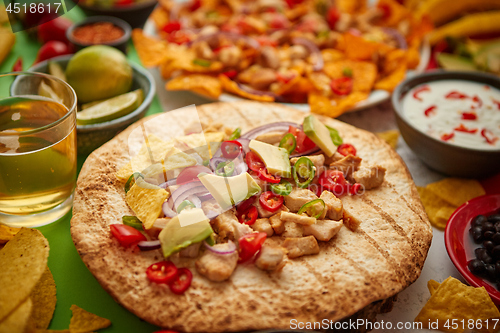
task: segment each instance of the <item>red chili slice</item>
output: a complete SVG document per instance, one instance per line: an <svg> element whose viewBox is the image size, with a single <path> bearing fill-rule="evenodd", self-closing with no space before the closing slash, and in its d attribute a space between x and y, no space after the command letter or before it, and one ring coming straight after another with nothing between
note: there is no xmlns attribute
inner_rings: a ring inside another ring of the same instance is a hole
<svg viewBox="0 0 500 333"><path fill-rule="evenodd" d="M475 112L463 112L462 115L462 119L465 120L476 120L477 118L477 116Z"/></svg>
<svg viewBox="0 0 500 333"><path fill-rule="evenodd" d="M239 142L235 140L230 140L232 141L226 141L222 142L221 147L222 156L228 159L233 159L237 157L242 151L242 144Z"/></svg>
<svg viewBox="0 0 500 333"><path fill-rule="evenodd" d="M237 205L237 211L239 212L243 212L249 209L255 202L257 198L256 196L253 196L243 201Z"/></svg>
<svg viewBox="0 0 500 333"><path fill-rule="evenodd" d="M344 143L339 146L338 145L337 151L344 156L352 155L355 156L357 152L355 148L352 144L346 143Z"/></svg>
<svg viewBox="0 0 500 333"><path fill-rule="evenodd" d="M259 174L261 169L265 168L265 165L257 154L251 151L246 154L245 159L249 169Z"/></svg>
<svg viewBox="0 0 500 333"><path fill-rule="evenodd" d="M412 95L414 99L416 99L420 101L422 101L422 98L418 95L423 92L429 92L431 91L430 87L425 85L425 86L420 87L416 89L415 90Z"/></svg>
<svg viewBox="0 0 500 333"><path fill-rule="evenodd" d="M488 144L492 144L493 145L499 138L494 135L491 131L487 129L483 129L481 132L481 136L483 136Z"/></svg>
<svg viewBox="0 0 500 333"><path fill-rule="evenodd" d="M168 23L163 26L162 31L170 34L170 33L181 30L181 26L180 22L176 21L173 21Z"/></svg>
<svg viewBox="0 0 500 333"><path fill-rule="evenodd" d="M441 138L443 141L447 141L453 138L454 137L454 133L449 133L451 134L443 134L441 137Z"/></svg>
<svg viewBox="0 0 500 333"><path fill-rule="evenodd" d="M452 91L445 95L446 100L447 99L466 99L470 97L465 94L461 93L457 91Z"/></svg>
<svg viewBox="0 0 500 333"><path fill-rule="evenodd" d="M161 284L170 284L177 277L178 271L177 267L170 261L164 261L156 263L149 266L146 271L146 275L150 281Z"/></svg>
<svg viewBox="0 0 500 333"><path fill-rule="evenodd" d="M249 207L249 208L238 213L238 219L240 223L249 225L253 225L258 217L258 211L256 207L254 206Z"/></svg>
<svg viewBox="0 0 500 333"><path fill-rule="evenodd" d="M470 129L466 127L462 124L461 124L457 127L453 129L456 131L458 131L468 133L476 133L478 129L477 128L473 129Z"/></svg>
<svg viewBox="0 0 500 333"><path fill-rule="evenodd" d="M274 212L278 210L278 209L282 207L284 200L283 196L279 195L276 194L271 191L264 191L266 192L262 192L259 198L260 203L263 208L270 212Z"/></svg>
<svg viewBox="0 0 500 333"><path fill-rule="evenodd" d="M357 183L353 184L350 188L349 191L351 195L355 195L359 193L360 192L362 188L361 184Z"/></svg>
<svg viewBox="0 0 500 333"><path fill-rule="evenodd" d="M179 270L178 268L176 279L173 280L169 285L170 290L174 293L179 295L184 293L190 286L192 281L192 275L191 271L187 268L180 268Z"/></svg>
<svg viewBox="0 0 500 333"><path fill-rule="evenodd" d="M332 92L338 95L347 95L351 93L353 85L353 79L350 77L341 77L343 78L334 79L331 81L330 86L332 90Z"/></svg>
<svg viewBox="0 0 500 333"><path fill-rule="evenodd" d="M121 245L125 247L129 247L136 244L141 241L147 241L146 237L138 230L130 226L122 224L111 224L110 229L113 236L118 240Z"/></svg>
<svg viewBox="0 0 500 333"><path fill-rule="evenodd" d="M476 95L472 98L473 102L474 102L478 104L477 107L481 107L483 104L482 100Z"/></svg>
<svg viewBox="0 0 500 333"><path fill-rule="evenodd" d="M262 245L267 238L267 234L262 232L257 233L253 233L243 236L238 240L239 244L239 263L245 262L249 260L261 249Z"/></svg>
<svg viewBox="0 0 500 333"><path fill-rule="evenodd" d="M432 114L436 113L433 111L437 109L437 106L435 105L433 105L429 107L424 111L425 116L428 117Z"/></svg>
<svg viewBox="0 0 500 333"><path fill-rule="evenodd" d="M264 169L261 169L258 175L259 178L265 181L272 183L278 183L281 181L281 177L270 174L266 168L262 168Z"/></svg>

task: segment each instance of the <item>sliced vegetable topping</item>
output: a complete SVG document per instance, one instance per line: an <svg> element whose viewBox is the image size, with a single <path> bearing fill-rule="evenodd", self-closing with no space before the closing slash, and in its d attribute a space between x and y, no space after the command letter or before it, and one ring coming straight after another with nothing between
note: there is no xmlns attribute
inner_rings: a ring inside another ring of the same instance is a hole
<svg viewBox="0 0 500 333"><path fill-rule="evenodd" d="M243 223L249 225L253 225L258 217L258 211L256 207L252 206L238 213L238 219L240 223Z"/></svg>
<svg viewBox="0 0 500 333"><path fill-rule="evenodd" d="M297 186L301 188L306 188L312 181L315 175L315 167L313 163L308 157L302 157L298 159L293 168L293 177Z"/></svg>
<svg viewBox="0 0 500 333"><path fill-rule="evenodd" d="M343 143L338 147L337 151L344 156L352 155L355 156L357 152L355 148L352 144L347 143Z"/></svg>
<svg viewBox="0 0 500 333"><path fill-rule="evenodd" d="M330 136L332 140L332 141L336 146L340 146L343 142L343 141L339 134L337 130L327 125L325 125L329 131L330 132Z"/></svg>
<svg viewBox="0 0 500 333"><path fill-rule="evenodd" d="M296 145L295 152L298 153L302 153L312 149L316 147L315 143L309 138L306 135L303 131L295 127L291 126L289 126L289 130L288 132L294 135L296 139Z"/></svg>
<svg viewBox="0 0 500 333"><path fill-rule="evenodd" d="M123 224L134 228L140 231L144 230L143 229L143 226L141 221L135 216L123 216L122 219Z"/></svg>
<svg viewBox="0 0 500 333"><path fill-rule="evenodd" d="M294 135L290 133L287 133L282 139L279 144L279 147L286 149L289 153L290 154L295 150L296 146L296 139Z"/></svg>
<svg viewBox="0 0 500 333"><path fill-rule="evenodd" d="M192 61L193 64L198 65L204 67L210 67L211 63L211 61L203 59L202 59L197 58Z"/></svg>
<svg viewBox="0 0 500 333"><path fill-rule="evenodd" d="M278 183L281 181L281 177L270 174L266 168L262 168L259 173L258 177L263 180L272 183Z"/></svg>
<svg viewBox="0 0 500 333"><path fill-rule="evenodd" d="M222 142L221 147L222 156L228 159L233 159L237 157L242 151L243 150L242 145L241 143L235 140L229 140L231 141L226 141Z"/></svg>
<svg viewBox="0 0 500 333"><path fill-rule="evenodd" d="M196 207L192 202L188 200L185 200L181 202L181 203L177 208L177 212L178 214L183 210L187 208L196 208Z"/></svg>
<svg viewBox="0 0 500 333"><path fill-rule="evenodd" d="M330 86L332 90L333 93L339 95L347 95L351 93L352 91L353 83L353 79L350 77L341 77L343 78L334 79L331 81Z"/></svg>
<svg viewBox="0 0 500 333"><path fill-rule="evenodd" d="M337 196L340 196L344 194L348 193L348 184L344 177L344 175L341 171L335 170L325 170L320 176L318 180L322 188L332 192Z"/></svg>
<svg viewBox="0 0 500 333"><path fill-rule="evenodd" d="M265 168L265 165L260 158L256 153L249 151L246 155L245 159L249 169L259 174L261 170Z"/></svg>
<svg viewBox="0 0 500 333"><path fill-rule="evenodd" d="M292 184L289 182L285 180L283 180L278 184L271 184L270 187L272 192L278 195L286 196L290 194L293 188Z"/></svg>
<svg viewBox="0 0 500 333"><path fill-rule="evenodd" d="M413 98L418 100L421 101L422 101L422 99L419 95L420 93L425 92L429 92L431 90L429 86L422 86L422 87L415 89L415 91L413 93Z"/></svg>
<svg viewBox="0 0 500 333"><path fill-rule="evenodd" d="M322 215L324 211L326 206L324 201L321 199L315 199L305 204L299 209L298 214L300 215L304 213L306 213L308 216L313 217L317 219Z"/></svg>
<svg viewBox="0 0 500 333"><path fill-rule="evenodd" d="M169 285L170 290L174 293L179 295L184 293L190 286L192 281L192 275L191 271L187 268L178 268L176 277Z"/></svg>
<svg viewBox="0 0 500 333"><path fill-rule="evenodd" d="M162 284L169 284L173 282L177 277L178 271L177 267L170 261L160 261L162 262L155 263L149 266L146 271L146 275L151 282Z"/></svg>
<svg viewBox="0 0 500 333"><path fill-rule="evenodd" d="M143 174L139 172L134 172L129 178L125 184L124 189L125 189L125 193L127 193L133 185L134 185L137 178L138 177L140 177L144 179L144 175Z"/></svg>
<svg viewBox="0 0 500 333"><path fill-rule="evenodd" d="M227 162L222 162L217 165L215 172L216 175L224 177L228 177L232 175L233 174L235 170L235 166L233 161L225 161Z"/></svg>
<svg viewBox="0 0 500 333"><path fill-rule="evenodd" d="M196 181L200 179L198 179L198 175L201 173L212 173L212 172L208 167L199 165L194 165L196 166L191 166L186 168L181 171L176 179L176 185L180 185L186 183L196 180Z"/></svg>
<svg viewBox="0 0 500 333"><path fill-rule="evenodd" d="M242 263L247 261L254 257L257 252L261 249L262 245L267 238L267 234L262 232L257 233L253 233L242 236L239 240L239 258L238 263Z"/></svg>
<svg viewBox="0 0 500 333"><path fill-rule="evenodd" d="M239 127L235 129L230 136L228 140L231 141L239 139L241 136L241 127L240 129ZM241 144L240 145L241 147Z"/></svg>
<svg viewBox="0 0 500 333"><path fill-rule="evenodd" d="M263 208L270 212L274 212L278 210L278 209L282 207L284 200L283 196L279 195L276 194L271 191L266 191L260 194L259 201L260 203Z"/></svg>
<svg viewBox="0 0 500 333"><path fill-rule="evenodd" d="M147 241L146 237L138 230L130 226L122 224L111 224L110 229L113 236L118 240L121 245L125 247L129 247L136 244L141 241Z"/></svg>

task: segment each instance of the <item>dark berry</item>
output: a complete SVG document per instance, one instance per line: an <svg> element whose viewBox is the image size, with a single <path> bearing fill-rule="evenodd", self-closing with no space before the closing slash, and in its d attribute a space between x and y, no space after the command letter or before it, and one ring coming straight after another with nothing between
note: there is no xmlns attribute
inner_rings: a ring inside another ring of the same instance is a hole
<svg viewBox="0 0 500 333"><path fill-rule="evenodd" d="M475 243L479 244L483 242L484 240L483 236L482 229L475 227L473 231L472 232L472 236Z"/></svg>
<svg viewBox="0 0 500 333"><path fill-rule="evenodd" d="M500 232L500 222L496 222L494 225L496 231L499 232Z"/></svg>
<svg viewBox="0 0 500 333"><path fill-rule="evenodd" d="M472 259L474 260L469 261L468 266L469 269L472 273L477 274L482 274L486 269L484 263L480 260L476 259Z"/></svg>
<svg viewBox="0 0 500 333"><path fill-rule="evenodd" d="M492 238L491 239L496 245L500 245L500 232L496 232Z"/></svg>
<svg viewBox="0 0 500 333"><path fill-rule="evenodd" d="M491 231L485 231L483 234L483 238L486 240L491 240L496 233L497 232Z"/></svg>
<svg viewBox="0 0 500 333"><path fill-rule="evenodd" d="M500 245L496 245L492 250L491 253L495 258L500 258Z"/></svg>
<svg viewBox="0 0 500 333"><path fill-rule="evenodd" d="M482 226L483 223L487 221L487 220L486 216L482 215L477 215L479 216L474 217L472 221L472 226Z"/></svg>
<svg viewBox="0 0 500 333"><path fill-rule="evenodd" d="M485 241L483 243L484 248L485 248L490 254L492 250L495 245L496 244L492 241L489 240Z"/></svg>
<svg viewBox="0 0 500 333"><path fill-rule="evenodd" d="M500 214L494 214L489 216L488 216L487 220L490 222L495 223L500 222Z"/></svg>
<svg viewBox="0 0 500 333"><path fill-rule="evenodd" d="M497 280L500 280L500 262L497 261L496 265L495 263L495 272Z"/></svg>
<svg viewBox="0 0 500 333"><path fill-rule="evenodd" d="M495 228L493 223L489 222L485 222L484 224L483 222L483 228L482 226L483 232L490 231L495 231Z"/></svg>

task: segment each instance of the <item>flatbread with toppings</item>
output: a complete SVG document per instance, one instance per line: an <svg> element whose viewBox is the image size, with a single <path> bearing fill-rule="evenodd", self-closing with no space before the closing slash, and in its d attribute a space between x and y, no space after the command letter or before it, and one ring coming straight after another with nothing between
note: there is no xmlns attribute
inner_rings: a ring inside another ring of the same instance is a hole
<svg viewBox="0 0 500 333"><path fill-rule="evenodd" d="M232 332L276 328L289 328L292 322L340 321L351 316L373 317L387 301L416 280L420 274L431 242L432 231L415 186L405 165L393 149L375 135L336 120L319 116L305 116L301 112L281 105L252 102L207 104L197 108L204 136L192 129L193 117L172 112L146 118L133 125L89 156L80 173L75 196L71 232L76 247L84 262L100 283L119 303L144 320L160 326L184 332ZM155 155L154 147L148 145L148 134L153 134L184 154L168 154L163 162L173 158L191 163L190 167L174 170L162 168L166 163L155 161L144 170L130 170L131 155L149 149L150 156ZM158 196L165 200L155 221L146 223L133 211L151 204L149 211L156 210ZM129 168L130 179L124 181L123 167Z"/></svg>

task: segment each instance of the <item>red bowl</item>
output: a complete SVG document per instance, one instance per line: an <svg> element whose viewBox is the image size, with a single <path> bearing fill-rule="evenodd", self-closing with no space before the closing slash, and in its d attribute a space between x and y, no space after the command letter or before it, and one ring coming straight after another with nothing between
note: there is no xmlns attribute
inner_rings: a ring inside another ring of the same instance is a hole
<svg viewBox="0 0 500 333"><path fill-rule="evenodd" d="M484 287L494 302L500 306L500 292L495 288L493 284L471 273L466 265L470 260L475 259L474 250L482 245L474 243L469 231L472 218L478 215L488 215L497 211L500 207L500 193L493 195L487 195L475 198L461 205L451 216L446 226L445 233L445 245L449 256L457 269L468 283L475 287Z"/></svg>

